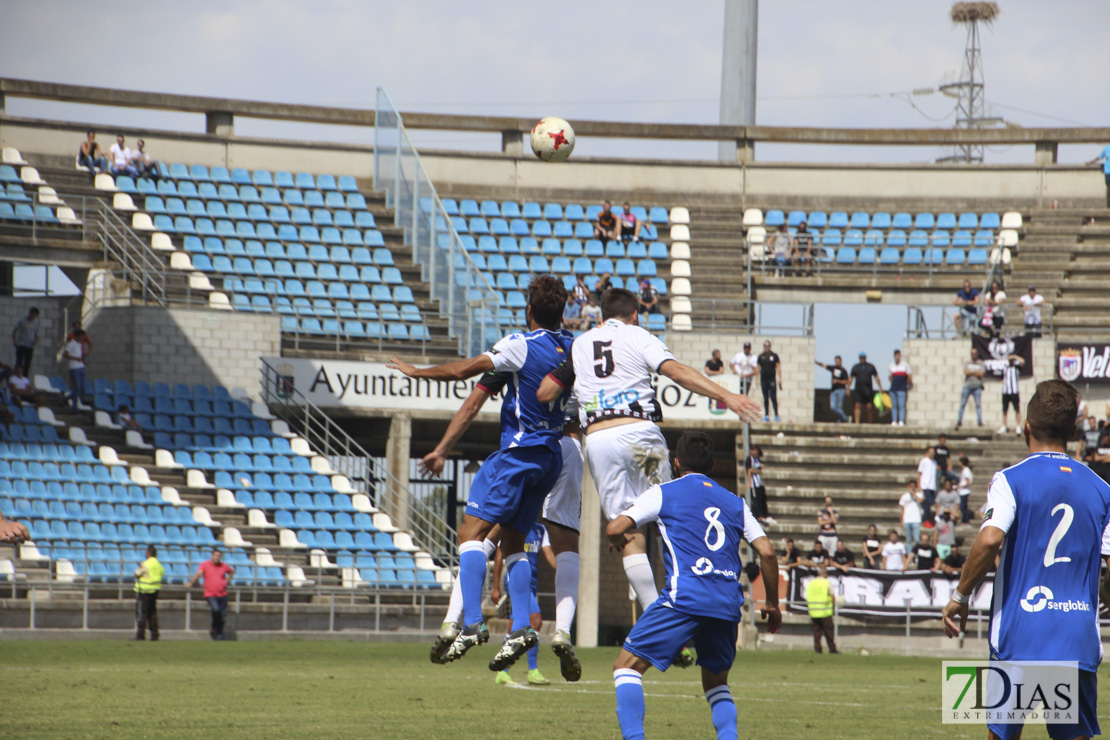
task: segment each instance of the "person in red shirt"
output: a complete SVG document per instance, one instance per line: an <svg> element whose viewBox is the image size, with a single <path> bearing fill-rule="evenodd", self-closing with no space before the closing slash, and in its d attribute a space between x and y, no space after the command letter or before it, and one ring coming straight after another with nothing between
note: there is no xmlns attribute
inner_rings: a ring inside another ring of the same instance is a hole
<svg viewBox="0 0 1110 740"><path fill-rule="evenodd" d="M194 574L186 584L187 589L193 587L198 579L203 578L204 596L211 610L211 624L209 629L210 635L214 640L224 640L223 631L228 609L227 588L235 569L222 561L222 552L218 549L213 549L210 560L201 563Z"/></svg>

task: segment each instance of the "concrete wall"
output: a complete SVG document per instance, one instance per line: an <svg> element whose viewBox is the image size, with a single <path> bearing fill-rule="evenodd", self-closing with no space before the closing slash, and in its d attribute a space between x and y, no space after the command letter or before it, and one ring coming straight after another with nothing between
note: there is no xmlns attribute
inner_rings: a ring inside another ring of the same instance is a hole
<svg viewBox="0 0 1110 740"><path fill-rule="evenodd" d="M245 388L253 397L259 394L261 377L259 360L260 356L277 356L280 352L280 324L276 316L208 310L168 309L153 307L102 308L88 324L87 329L94 342L94 351L88 364L90 377L134 381L220 385Z"/></svg>
<svg viewBox="0 0 1110 740"><path fill-rule="evenodd" d="M32 359L31 374L41 374L52 375L59 374L58 366L55 360L56 352L60 347L65 335L63 311L66 305L73 297L57 298L33 297L29 298L9 297L0 297L0 346L0 362L7 364L14 364L14 348L11 342L11 333L16 322L27 315L32 306L39 308L39 340Z"/></svg>
<svg viewBox="0 0 1110 740"><path fill-rule="evenodd" d="M910 364L914 379L914 389L908 393L906 421L907 425L923 425L933 427L948 427L956 424L963 381L962 369L970 354L970 340L905 339L903 343L903 359ZM1020 381L1020 394L1023 411L1033 393L1036 383L1056 377L1055 341L1047 338L1033 340L1033 375ZM1001 401L1001 381L987 377L985 381L982 397L984 429L991 432L1002 423ZM964 415L964 426L973 429L976 423L974 401L969 398ZM1015 419L1011 412L1009 421L1012 428Z"/></svg>
<svg viewBox="0 0 1110 740"><path fill-rule="evenodd" d="M784 388L778 392L780 415L783 422L811 423L813 419L815 378L814 373L815 341L814 337L769 336L740 334L730 335L719 333L670 332L666 336L667 343L677 359L700 370L714 349L720 349L726 364L726 381L730 390L738 392L738 380L727 367L728 360L742 348L744 342L751 342L755 353L760 354L764 340L771 340L773 350L781 357ZM753 399L762 405L763 399L757 382L751 393Z"/></svg>

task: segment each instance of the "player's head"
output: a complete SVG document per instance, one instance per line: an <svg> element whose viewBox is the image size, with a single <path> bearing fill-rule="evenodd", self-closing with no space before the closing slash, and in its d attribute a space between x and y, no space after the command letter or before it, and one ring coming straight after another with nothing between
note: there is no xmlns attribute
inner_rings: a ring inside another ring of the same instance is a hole
<svg viewBox="0 0 1110 740"><path fill-rule="evenodd" d="M1026 420L1024 430L1027 440L1031 438L1039 443L1063 446L1074 436L1076 429L1076 419L1078 415L1079 394L1075 387L1063 380L1054 379L1044 381L1038 384L1035 392L1027 407Z"/></svg>
<svg viewBox="0 0 1110 740"><path fill-rule="evenodd" d="M675 456L675 468L679 475L690 473L707 474L711 472L713 468L714 449L712 439L706 434L699 432L686 432L680 438L676 446Z"/></svg>
<svg viewBox="0 0 1110 740"><path fill-rule="evenodd" d="M217 548L213 548L211 555L211 560L213 563L218 565L222 559L222 552Z"/></svg>
<svg viewBox="0 0 1110 740"><path fill-rule="evenodd" d="M603 293L601 298L602 316L603 320L617 319L631 324L637 316L639 303L636 296L633 292L619 288L609 288Z"/></svg>
<svg viewBox="0 0 1110 740"><path fill-rule="evenodd" d="M567 302L568 294L562 281L550 275L542 275L533 278L529 286L529 300L527 308L529 320L544 329L557 330L561 327L563 313Z"/></svg>

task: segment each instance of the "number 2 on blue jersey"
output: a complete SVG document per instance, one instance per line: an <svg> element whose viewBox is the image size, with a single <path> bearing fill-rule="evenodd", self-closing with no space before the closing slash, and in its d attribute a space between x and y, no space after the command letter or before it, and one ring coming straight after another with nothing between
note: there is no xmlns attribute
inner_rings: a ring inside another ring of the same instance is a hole
<svg viewBox="0 0 1110 740"><path fill-rule="evenodd" d="M1049 567L1057 563L1064 563L1071 562L1071 557L1056 557L1056 549L1071 526L1074 516L1074 511L1070 505L1062 503L1052 508L1051 515L1055 516L1058 511L1062 512L1062 516L1051 537L1046 548L1043 561L1045 567Z"/></svg>

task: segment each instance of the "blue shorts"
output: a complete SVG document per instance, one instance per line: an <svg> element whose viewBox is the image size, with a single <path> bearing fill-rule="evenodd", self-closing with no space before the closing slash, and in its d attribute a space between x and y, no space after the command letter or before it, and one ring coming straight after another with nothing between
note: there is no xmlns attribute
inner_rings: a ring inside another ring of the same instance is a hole
<svg viewBox="0 0 1110 740"><path fill-rule="evenodd" d="M735 660L738 620L726 620L704 616L688 614L656 602L648 608L627 637L623 645L623 649L645 660L660 671L666 671L672 660L689 640L693 639L699 666L714 674L724 673L730 669Z"/></svg>
<svg viewBox="0 0 1110 740"><path fill-rule="evenodd" d="M529 446L499 450L488 457L473 480L465 513L488 522L511 526L519 532L526 533L533 527L539 516L545 498L555 484L562 466L561 452L545 446Z"/></svg>
<svg viewBox="0 0 1110 740"><path fill-rule="evenodd" d="M1080 669L1078 688L1078 722L1071 724L1045 724L1049 737L1058 740L1068 740L1080 736L1092 737L1101 734L1097 716L1097 673ZM1008 724L998 724L988 723L988 729L1002 740L1007 740L1020 732L1024 726L1020 723Z"/></svg>

